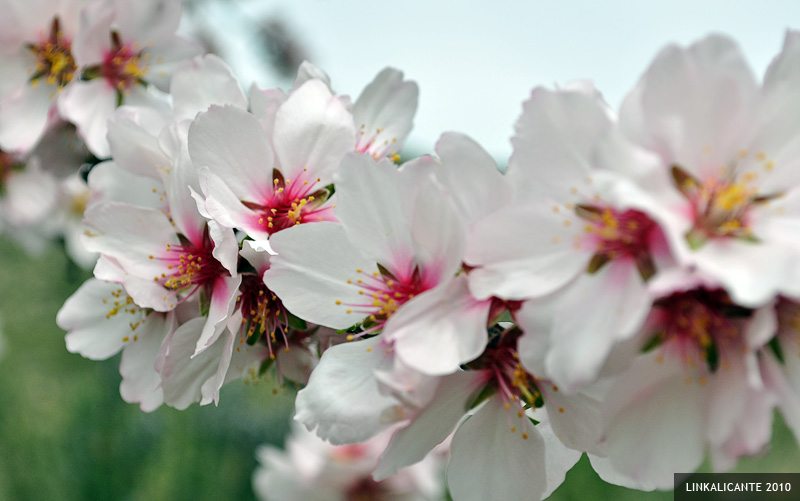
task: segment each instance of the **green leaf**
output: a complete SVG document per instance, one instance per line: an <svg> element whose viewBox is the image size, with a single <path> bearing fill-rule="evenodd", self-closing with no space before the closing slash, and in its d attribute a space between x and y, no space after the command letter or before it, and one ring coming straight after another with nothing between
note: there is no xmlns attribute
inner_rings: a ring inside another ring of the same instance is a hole
<svg viewBox="0 0 800 501"><path fill-rule="evenodd" d="M467 402L469 402L466 409L468 411L475 408L483 402L487 400L497 392L497 387L493 385L486 385L478 391L474 397Z"/></svg>
<svg viewBox="0 0 800 501"><path fill-rule="evenodd" d="M200 288L199 293L199 300L200 312L201 316L208 316L210 309L210 297L209 299L203 288Z"/></svg>
<svg viewBox="0 0 800 501"><path fill-rule="evenodd" d="M708 238L706 234L697 228L692 228L685 236L687 242L692 250L698 250L707 242Z"/></svg>
<svg viewBox="0 0 800 501"><path fill-rule="evenodd" d="M778 360L783 364L785 364L785 360L782 348L776 337L774 337L769 341L769 345Z"/></svg>
<svg viewBox="0 0 800 501"><path fill-rule="evenodd" d="M657 333L642 347L641 352L646 353L658 347L662 343L663 339L663 333Z"/></svg>
<svg viewBox="0 0 800 501"><path fill-rule="evenodd" d="M513 319L511 314L509 310L505 310L500 317L496 322L509 322L513 323Z"/></svg>
<svg viewBox="0 0 800 501"><path fill-rule="evenodd" d="M256 344L261 337L260 329L256 329L256 331L254 331L252 335L248 336L246 339L246 344L250 346L252 346ZM269 335L269 332L264 334Z"/></svg>
<svg viewBox="0 0 800 501"><path fill-rule="evenodd" d="M274 359L270 357L268 357L260 364L259 368L258 373L259 376L263 376L269 369L273 364L274 363Z"/></svg>
<svg viewBox="0 0 800 501"><path fill-rule="evenodd" d="M600 270L606 264L612 260L606 253L602 252L598 252L594 254L587 267L587 271L589 274L593 274Z"/></svg>
<svg viewBox="0 0 800 501"><path fill-rule="evenodd" d="M716 372L718 368L719 364L719 353L715 343L712 342L705 350L706 360L709 368L712 373Z"/></svg>
<svg viewBox="0 0 800 501"><path fill-rule="evenodd" d="M288 322L289 326L299 331L303 331L308 330L308 326L305 320L301 319L290 313L288 315Z"/></svg>

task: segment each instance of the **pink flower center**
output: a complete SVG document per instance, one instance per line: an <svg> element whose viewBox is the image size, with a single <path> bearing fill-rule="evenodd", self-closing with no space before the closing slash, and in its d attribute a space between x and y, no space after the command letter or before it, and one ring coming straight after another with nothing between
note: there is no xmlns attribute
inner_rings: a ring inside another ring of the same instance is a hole
<svg viewBox="0 0 800 501"><path fill-rule="evenodd" d="M117 32L111 32L112 50L106 53L99 73L112 86L120 91L128 90L137 84L147 85L143 79L149 69L148 56L128 44L122 44Z"/></svg>
<svg viewBox="0 0 800 501"><path fill-rule="evenodd" d="M524 369L519 361L519 357L514 346L519 334L519 329L513 328L494 336L485 352L476 360L467 364L467 368L474 370L482 370L486 375L486 382L483 389L472 404L473 408L484 399L491 397L495 391L499 392L508 415L508 420L511 432L516 433L518 423L523 431L521 435L523 439L528 439L528 434L524 431L527 425L523 422L514 420L525 420L525 409L544 406L543 396L536 384L536 378Z"/></svg>
<svg viewBox="0 0 800 501"><path fill-rule="evenodd" d="M711 177L702 182L677 166L673 166L671 170L673 181L680 192L689 201L694 222L692 229L686 235L687 240L692 248L699 248L710 238L737 238L749 240L755 240L750 224L750 211L753 206L770 201L781 194L760 195L754 183L758 177L756 172L748 172L741 176L728 175L727 170L719 177ZM771 170L771 163L767 162L765 169Z"/></svg>
<svg viewBox="0 0 800 501"><path fill-rule="evenodd" d="M55 17L52 22L49 36L36 44L28 44L27 48L34 56L36 60L35 70L29 80L32 86L36 87L43 78L48 85L54 85L62 88L73 79L77 67L71 54L71 41L65 38L60 28L59 18Z"/></svg>
<svg viewBox="0 0 800 501"><path fill-rule="evenodd" d="M151 255L149 259L156 259L162 262L165 269L159 276L155 276L153 280L160 283L166 288L173 291L174 295L188 293L181 301L185 300L193 295L199 289L203 289L207 292L211 289L216 278L229 275L228 271L212 256L213 247L207 234L204 238L204 244L198 247L190 242L179 245L166 244L166 252L157 257ZM204 299L210 299L209 293Z"/></svg>
<svg viewBox="0 0 800 501"><path fill-rule="evenodd" d="M336 304L347 308L347 313L355 313L366 317L364 324L365 329L364 333L372 333L380 331L388 319L405 303L431 287L422 277L418 269L407 278L398 280L390 271L384 269L380 272L366 273L360 269L356 269L357 279L348 279L347 283L357 287L360 301L349 303L344 303L340 300L336 300Z"/></svg>
<svg viewBox="0 0 800 501"><path fill-rule="evenodd" d="M720 364L727 366L727 352L740 341L744 322L751 316L752 310L733 304L724 291L699 288L673 294L654 302L653 311L646 324L656 333L650 345L664 345L660 358L665 354L679 357L689 369L694 369L700 361L713 373Z"/></svg>
<svg viewBox="0 0 800 501"><path fill-rule="evenodd" d="M243 202L245 206L256 212L256 224L259 229L271 235L279 231L302 223L329 220L334 220L332 214L333 206L322 206L329 195L327 190L320 186L320 179L312 180L305 169L293 179L284 179L280 172L275 169L272 191L268 199L260 203Z"/></svg>
<svg viewBox="0 0 800 501"><path fill-rule="evenodd" d="M618 259L633 259L644 281L648 279L656 272L651 253L651 241L653 233L658 227L645 213L632 209L620 211L610 207L603 207L595 205L580 204L575 207L575 213L586 222L584 229L586 233L584 238L586 243L593 246L596 250L588 269L589 273L594 273L609 262Z"/></svg>

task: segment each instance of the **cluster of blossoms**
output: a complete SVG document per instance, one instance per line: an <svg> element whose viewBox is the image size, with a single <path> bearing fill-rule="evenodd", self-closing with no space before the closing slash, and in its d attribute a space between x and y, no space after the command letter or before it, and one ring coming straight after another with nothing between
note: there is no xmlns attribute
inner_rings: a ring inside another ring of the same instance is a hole
<svg viewBox="0 0 800 501"><path fill-rule="evenodd" d="M3 14L0 24L0 174L0 230L35 251L54 238L63 238L70 255L78 264L88 267L94 264L97 255L86 252L78 241L81 217L90 193L78 171L82 164L110 157L106 122L119 105L128 103L156 108L163 105L173 70L178 63L203 53L198 43L175 34L181 15L180 1L148 0L137 2L118 0L3 0L0 4Z"/></svg>
<svg viewBox="0 0 800 501"><path fill-rule="evenodd" d="M261 465L254 473L253 486L258 498L267 501L329 501L372 500L437 501L443 499L442 469L446 453L446 444L420 462L383 481L375 481L371 475L391 436L391 429L362 443L334 446L322 440L295 422L284 449L264 445L256 451Z"/></svg>
<svg viewBox="0 0 800 501"><path fill-rule="evenodd" d="M713 35L687 48L669 46L659 54L616 114L586 81L551 90L537 87L523 106L505 174L476 142L459 133L444 133L432 154L397 165L417 107L417 86L391 67L380 72L355 101L335 93L325 72L305 62L290 90L252 88L245 94L223 61L212 55L190 59L197 47L174 37L178 2L105 2L84 5L77 30L64 11L48 18L50 32L19 20L9 39L37 58L34 72L0 89L0 148L14 152L33 147L52 121L68 119L100 162L89 173L82 243L99 257L91 278L65 304L57 316L70 351L101 360L121 351L122 397L149 412L163 404L179 408L219 401L221 386L244 375L269 373L304 387L297 395L295 420L337 447L290 441L288 459L271 450L262 455L269 470L255 481L291 496L319 481L320 488L370 494L392 485L381 481L423 460L436 448L448 450L447 485L453 500L546 498L585 451L604 480L641 489L670 489L674 472L693 471L709 452L714 469L723 470L768 446L775 408L800 437L800 232L800 109L800 33L790 32L760 87L733 41ZM350 460L352 470L345 474L330 457ZM28 121L11 127L24 108ZM429 482L419 496L432 496Z"/></svg>

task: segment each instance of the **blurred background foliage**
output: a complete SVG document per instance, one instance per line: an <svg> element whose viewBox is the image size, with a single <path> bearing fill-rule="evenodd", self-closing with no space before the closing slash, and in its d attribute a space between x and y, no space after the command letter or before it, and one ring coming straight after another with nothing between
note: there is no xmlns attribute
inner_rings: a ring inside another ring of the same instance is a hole
<svg viewBox="0 0 800 501"><path fill-rule="evenodd" d="M183 412L164 407L147 415L134 405L126 404L119 395L119 356L98 363L66 352L62 332L55 324L55 316L62 303L91 274L71 268L63 253L56 247L35 258L7 240L0 238L0 317L5 345L0 361L0 500L83 500L254 499L250 479L256 464L253 452L262 443L283 444L293 406L293 394L271 382L235 382L224 387L219 407L194 405ZM642 493L606 484L597 477L585 456L551 499L673 499L670 492ZM763 457L741 460L738 471L791 472L800 466L800 450L786 426L777 419L771 450Z"/></svg>

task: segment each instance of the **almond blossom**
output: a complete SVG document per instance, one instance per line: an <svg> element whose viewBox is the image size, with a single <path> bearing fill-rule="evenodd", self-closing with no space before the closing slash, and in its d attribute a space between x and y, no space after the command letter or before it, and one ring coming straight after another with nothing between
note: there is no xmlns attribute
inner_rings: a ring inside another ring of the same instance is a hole
<svg viewBox="0 0 800 501"><path fill-rule="evenodd" d="M616 127L599 97L583 89L546 90L538 87L526 102L512 142L515 148L505 177L514 188L514 204L477 222L471 230L465 260L473 268L469 274L470 291L478 298L493 296L526 301L515 317L529 337L539 333L547 337L544 355L543 368L536 365L523 349L523 364L538 372L542 370L569 391L594 380L615 342L631 337L640 326L650 306L646 291L648 281L670 256L660 228L647 213L628 205L645 197L620 171L607 168L597 157Z"/></svg>
<svg viewBox="0 0 800 501"><path fill-rule="evenodd" d="M403 468L416 463L456 430L451 445L451 458L447 471L448 486L455 499L484 499L495 496L506 497L521 492L534 499L546 497L563 481L565 472L580 458L580 453L564 446L592 448L599 430L585 424L596 421L597 401L587 395L569 397L560 395L558 387L545 380L537 379L521 367L513 346L520 331L513 329L493 331L491 344L481 357L467 365L467 369L445 376L428 376L405 367L384 335L336 346L325 352L307 387L298 394L296 419L335 444L362 441L394 426L396 430L373 475L376 480L387 478Z"/></svg>
<svg viewBox="0 0 800 501"><path fill-rule="evenodd" d="M94 3L82 13L80 31L74 42L73 52L75 64L79 66L81 79L68 88L58 102L59 114L75 124L91 151L100 158L108 157L110 152L106 138L106 124L116 107L124 103L144 105L156 99L148 93L148 86L153 85L163 91L169 90L169 80L177 64L201 53L201 47L195 42L175 35L181 12L181 1L149 0L132 3L120 0L106 0Z"/></svg>
<svg viewBox="0 0 800 501"><path fill-rule="evenodd" d="M389 438L388 434L379 435L364 443L334 446L323 441L299 425L295 425L287 439L285 451L269 446L263 446L256 451L261 465L254 473L253 480L254 490L259 498L277 501L303 501L311 499L328 500L363 498L371 499L389 497L423 501L440 499L443 493L442 476L444 453L434 452L424 461L384 481L376 482L370 476Z"/></svg>
<svg viewBox="0 0 800 501"><path fill-rule="evenodd" d="M800 34L789 31L782 51L770 65L761 90L735 43L722 36L710 36L686 48L671 45L662 50L622 105L620 116L620 128L624 135L646 150L656 165L647 181L640 181L659 202L652 214L662 225L678 260L688 266L694 266L718 281L738 304L755 307L765 304L778 293L797 294L795 257L798 249L795 227L798 216L795 207L798 148L795 103L797 99L797 75L790 69L798 64Z"/></svg>
<svg viewBox="0 0 800 501"><path fill-rule="evenodd" d="M400 357L413 368L432 374L448 374L479 355L487 342L485 331L492 300L477 301L468 293L465 276L455 276L461 267L465 235L464 224L432 177L433 164L425 159L408 163L398 169L385 159L375 163L371 158L351 153L343 161L335 178L338 200L335 213L339 223L325 222L299 226L274 234L269 242L277 254L264 279L292 313L315 323L340 330L360 323L365 334L382 331L395 342ZM425 336L419 332L437 333Z"/></svg>
<svg viewBox="0 0 800 501"><path fill-rule="evenodd" d="M227 329L231 314L235 309L242 279L238 273L239 247L232 231L204 218L192 197L192 186L199 190L196 171L189 160L186 142L188 123L182 118L193 106L198 111L207 108L209 100L224 103L239 102L246 107L246 99L227 68L213 56L182 65L174 82L176 113L172 116L162 112L125 108L111 125L113 162L105 162L95 167L88 177L93 191L86 214L87 235L84 243L102 254L101 263L95 270L96 278L118 284L138 309L168 313L182 311L170 328L162 334L155 349L142 354L133 363L156 374L163 402L182 409L197 400L206 403L218 400L220 387L229 380L242 375L250 365L267 357L260 345L234 350L235 335ZM184 73L206 81L207 85L182 86ZM127 141L117 140L127 135Z"/></svg>
<svg viewBox="0 0 800 501"><path fill-rule="evenodd" d="M265 239L276 232L300 223L332 220L332 200L328 200L328 187L343 156L348 152L368 153L377 159L387 154L395 155L410 129L416 107L417 85L404 80L400 71L387 68L366 88L350 112L349 98L331 93L326 74L306 63L300 69L293 88L288 95L279 90L261 91L255 88L251 89L252 115L235 110L213 109L192 125L190 148L193 160L198 166L209 168L203 175L203 192L208 213L222 224L243 229L252 239Z"/></svg>
<svg viewBox="0 0 800 501"><path fill-rule="evenodd" d="M34 5L26 0L5 0L0 7L4 13L0 22L0 63L3 77L0 83L0 149L13 154L24 154L30 151L43 135L48 125L58 118L54 106L62 91L77 79L77 67L72 50L73 43L78 31L79 10L89 1L75 0L37 0Z"/></svg>
<svg viewBox="0 0 800 501"><path fill-rule="evenodd" d="M772 413L778 402L776 393L767 387L757 352L773 336L776 326L775 315L770 307L753 310L733 303L725 292L710 285L707 279L689 276L676 281L665 280L658 284L653 308L636 339L644 352L637 356L630 367L615 377L602 404L605 460L593 459L596 469L610 481L648 490L672 488L674 471L693 471L698 468L709 449L714 468L721 471L731 468L742 455L759 453L767 446L771 433Z"/></svg>

